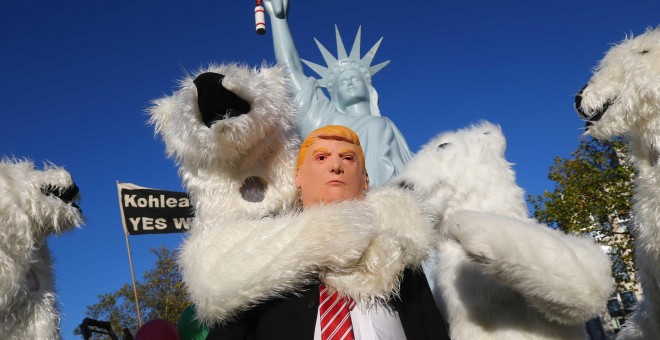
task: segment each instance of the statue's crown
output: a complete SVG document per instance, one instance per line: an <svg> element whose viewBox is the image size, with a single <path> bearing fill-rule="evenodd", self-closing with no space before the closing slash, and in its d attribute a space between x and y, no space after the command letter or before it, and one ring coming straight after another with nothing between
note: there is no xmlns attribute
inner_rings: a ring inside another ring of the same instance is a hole
<svg viewBox="0 0 660 340"><path fill-rule="evenodd" d="M358 30L350 54L347 54L337 26L335 26L337 49L338 54L336 59L315 37L314 39L327 65L327 67L302 59L301 60L321 77L321 86L326 87L332 96L333 91L332 87L334 78L342 70L350 68L357 69L370 84L371 82L371 77L389 64L389 60L373 66L371 64L382 41L382 36L361 59L360 55L361 25Z"/></svg>

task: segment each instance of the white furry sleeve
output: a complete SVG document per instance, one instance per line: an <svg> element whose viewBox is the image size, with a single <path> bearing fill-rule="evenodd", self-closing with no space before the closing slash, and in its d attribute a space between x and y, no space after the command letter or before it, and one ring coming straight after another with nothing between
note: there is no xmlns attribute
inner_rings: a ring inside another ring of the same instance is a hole
<svg viewBox="0 0 660 340"><path fill-rule="evenodd" d="M436 234L433 227L436 222L436 218L428 212L430 208L424 204L419 197L407 190L390 187L384 187L373 190L366 198L374 206L383 230L389 232L398 238L403 252L403 260L407 266L419 266L428 256L430 250L436 239Z"/></svg>
<svg viewBox="0 0 660 340"><path fill-rule="evenodd" d="M345 271L353 268L372 239L377 229L377 222L370 203L365 201L349 201L310 208L300 213L292 213L272 218L234 220L194 226L182 247L179 261L188 290L198 309L198 317L210 323L223 322L235 317L237 313L280 294L295 291L315 277L322 270Z"/></svg>
<svg viewBox="0 0 660 340"><path fill-rule="evenodd" d="M375 210L380 224L378 233L364 253L357 268L351 272L329 273L325 274L323 281L343 295L349 296L361 304L368 304L376 302L385 302L393 295L397 294L401 276L406 267L419 267L422 261L426 259L435 240L434 226L434 218L422 209L423 205L409 191L390 187L384 187L369 191L366 200Z"/></svg>
<svg viewBox="0 0 660 340"><path fill-rule="evenodd" d="M609 258L595 242L587 238L564 234L531 220L524 221L499 215L464 210L456 212L444 222L449 237L456 239L472 259L481 264L487 272L504 284L509 286L524 296L527 301L550 319L561 323L574 324L583 322L597 315L602 311L613 289L613 283Z"/></svg>

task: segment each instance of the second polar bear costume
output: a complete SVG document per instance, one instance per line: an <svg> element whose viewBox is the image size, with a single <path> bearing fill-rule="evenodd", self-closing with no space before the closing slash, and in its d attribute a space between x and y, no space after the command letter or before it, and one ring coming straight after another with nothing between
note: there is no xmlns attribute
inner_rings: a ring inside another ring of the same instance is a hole
<svg viewBox="0 0 660 340"><path fill-rule="evenodd" d="M636 37L632 37L611 48L596 69L592 77L576 98L576 108L581 117L587 121L586 133L595 138L607 140L619 136L625 136L630 148L630 156L637 170L633 200L633 212L635 223L635 258L639 280L643 289L644 298L636 305L635 310L625 323L616 339L657 339L660 335L660 187L660 84L660 26Z"/></svg>
<svg viewBox="0 0 660 340"><path fill-rule="evenodd" d="M0 163L0 339L7 340L40 339L49 340L60 339L60 318L57 303L51 257L47 241L48 236L68 231L83 223L83 216L76 203L78 196L78 189L68 172L61 168L51 165L46 166L44 170L37 170L32 162L24 160L2 159Z"/></svg>
<svg viewBox="0 0 660 340"><path fill-rule="evenodd" d="M434 240L432 216L424 213L415 197L403 189L385 188L369 191L366 199L322 205L301 211L294 182L295 161L299 140L293 129L293 106L287 79L280 67L250 68L238 65L212 66L184 80L173 95L157 100L150 110L151 122L165 141L168 155L177 161L180 174L196 209L196 215L189 236L184 242L179 261L187 289L197 308L199 318L209 324L230 322L241 313L260 303L300 289L323 273L325 280L343 295L351 297L361 304L381 303L396 295L403 269L419 267Z"/></svg>
<svg viewBox="0 0 660 340"><path fill-rule="evenodd" d="M485 339L587 339L584 323L605 309L606 302L613 289L609 258L591 239L564 234L528 218L522 189L516 184L514 172L504 157L506 143L500 127L486 122L460 130L441 134L428 143L411 161L394 183L413 190L435 207L435 213L444 218L439 224L440 234L432 277L436 287L434 294L438 304L448 321L451 338L456 340Z"/></svg>

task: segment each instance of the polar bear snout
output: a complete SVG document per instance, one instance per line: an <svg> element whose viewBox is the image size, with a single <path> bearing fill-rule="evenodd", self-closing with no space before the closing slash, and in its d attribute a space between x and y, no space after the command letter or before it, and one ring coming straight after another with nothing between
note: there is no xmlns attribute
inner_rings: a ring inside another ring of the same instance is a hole
<svg viewBox="0 0 660 340"><path fill-rule="evenodd" d="M582 104L583 98L583 94L585 90L590 84L586 84L577 94L575 100L574 107L581 119L586 120L585 128L588 130L591 126L601 119L605 113L607 111L614 101L615 100L610 99L606 100L600 107L594 108L585 108Z"/></svg>
<svg viewBox="0 0 660 340"><path fill-rule="evenodd" d="M574 107L581 119L588 120L590 117L591 119L590 115L585 112L582 106L582 97L584 90L588 87L588 83L587 85L585 85L580 89L575 97Z"/></svg>
<svg viewBox="0 0 660 340"><path fill-rule="evenodd" d="M80 212L82 212L81 208L78 206L77 201L79 198L79 190L78 186L74 183L66 188L62 188L58 186L49 184L41 187L41 191L44 195L48 196L52 196L59 199L68 204L70 204L74 207Z"/></svg>
<svg viewBox="0 0 660 340"><path fill-rule="evenodd" d="M199 75L193 82L197 89L198 95L198 106L201 113L204 124L209 128L217 121L240 116L249 112L251 108L249 103L225 87L222 82L226 75L212 72L206 72Z"/></svg>

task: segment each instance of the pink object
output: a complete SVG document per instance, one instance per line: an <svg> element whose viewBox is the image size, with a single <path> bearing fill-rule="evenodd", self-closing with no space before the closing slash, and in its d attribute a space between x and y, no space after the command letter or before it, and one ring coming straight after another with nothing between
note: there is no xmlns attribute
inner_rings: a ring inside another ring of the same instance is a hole
<svg viewBox="0 0 660 340"><path fill-rule="evenodd" d="M176 325L166 320L160 319L155 319L147 322L140 327L135 335L135 340L180 340L179 333Z"/></svg>

